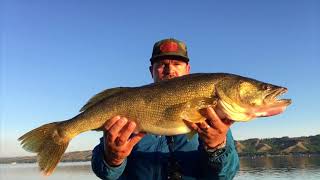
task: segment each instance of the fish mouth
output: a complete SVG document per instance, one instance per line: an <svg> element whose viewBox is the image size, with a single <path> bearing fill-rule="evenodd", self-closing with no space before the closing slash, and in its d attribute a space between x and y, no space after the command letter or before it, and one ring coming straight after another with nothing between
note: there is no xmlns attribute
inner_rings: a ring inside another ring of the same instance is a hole
<svg viewBox="0 0 320 180"><path fill-rule="evenodd" d="M266 96L265 101L267 104L280 105L287 106L291 104L291 99L279 99L279 97L289 91L287 90L289 89L282 87L280 88L278 88L274 90L268 95Z"/></svg>
<svg viewBox="0 0 320 180"><path fill-rule="evenodd" d="M276 115L282 113L287 107L287 106L291 104L291 99L281 99L278 97L284 94L288 91L287 88L281 87L272 91L270 94L266 96L265 101L265 106L256 111L256 116L261 117L266 117Z"/></svg>

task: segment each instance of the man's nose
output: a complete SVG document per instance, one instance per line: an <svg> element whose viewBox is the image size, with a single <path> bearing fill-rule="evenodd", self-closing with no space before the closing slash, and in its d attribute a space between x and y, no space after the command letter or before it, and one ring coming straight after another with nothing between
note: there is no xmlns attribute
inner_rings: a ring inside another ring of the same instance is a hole
<svg viewBox="0 0 320 180"><path fill-rule="evenodd" d="M167 74L170 74L173 70L173 66L170 64L166 64L164 68L164 72Z"/></svg>

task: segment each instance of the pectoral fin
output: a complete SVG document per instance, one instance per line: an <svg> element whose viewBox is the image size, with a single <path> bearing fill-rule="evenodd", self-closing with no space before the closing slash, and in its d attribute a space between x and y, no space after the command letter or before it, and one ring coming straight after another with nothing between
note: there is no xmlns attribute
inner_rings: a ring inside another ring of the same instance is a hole
<svg viewBox="0 0 320 180"><path fill-rule="evenodd" d="M199 110L210 107L214 107L216 105L217 99L215 98L203 98L199 99L195 99L187 103L179 116L185 120L195 123L201 122L205 120L206 118L200 114Z"/></svg>
<svg viewBox="0 0 320 180"><path fill-rule="evenodd" d="M214 106L216 105L216 99L214 98L197 98L188 102L180 104L178 104L167 109L166 110L165 114L166 112L167 119L178 119L176 118L182 119L195 123L200 122L205 120L206 118L201 115L199 111L201 109Z"/></svg>
<svg viewBox="0 0 320 180"><path fill-rule="evenodd" d="M179 116L183 119L190 122L195 123L201 122L206 120L206 117L202 116L199 110L210 107L215 107L217 103L218 99L214 97L215 98L207 98L195 99L185 104L187 105L183 106L185 107ZM187 134L187 139L190 141L194 136L197 132L193 130Z"/></svg>
<svg viewBox="0 0 320 180"><path fill-rule="evenodd" d="M183 111L180 115L181 118L188 121L195 123L204 121L206 118L201 115L197 109L190 109L186 111Z"/></svg>

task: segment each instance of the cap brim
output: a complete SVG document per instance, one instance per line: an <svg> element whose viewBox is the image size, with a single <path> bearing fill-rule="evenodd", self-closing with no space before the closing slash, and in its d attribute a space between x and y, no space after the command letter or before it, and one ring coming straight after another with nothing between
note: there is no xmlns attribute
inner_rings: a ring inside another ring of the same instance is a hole
<svg viewBox="0 0 320 180"><path fill-rule="evenodd" d="M183 56L175 55L163 55L159 56L156 56L151 58L150 60L152 63L162 60L167 59L176 60L183 61L187 63L189 62L189 58Z"/></svg>

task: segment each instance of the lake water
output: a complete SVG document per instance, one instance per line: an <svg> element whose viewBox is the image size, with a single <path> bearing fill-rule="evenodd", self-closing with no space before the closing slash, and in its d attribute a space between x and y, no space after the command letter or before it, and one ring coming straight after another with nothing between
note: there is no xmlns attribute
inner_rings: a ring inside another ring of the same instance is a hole
<svg viewBox="0 0 320 180"><path fill-rule="evenodd" d="M294 179L299 180L320 180L320 156L315 156L291 157L293 156L284 157L278 156L280 157L269 157L247 158L241 158L240 163L240 170L234 180L262 179L271 180L277 179L292 180ZM3 180L70 180L93 180L98 179L93 173L91 169L90 162L80 162L76 163L60 163L54 174L48 177L41 176L39 172L36 164L0 164L0 179Z"/></svg>
<svg viewBox="0 0 320 180"><path fill-rule="evenodd" d="M235 179L238 180L256 179L271 180L277 180L281 179L288 180L320 180L320 156L305 156L301 157L291 156L279 156L277 157L268 157L246 158L241 158L240 163L240 170L237 175Z"/></svg>

